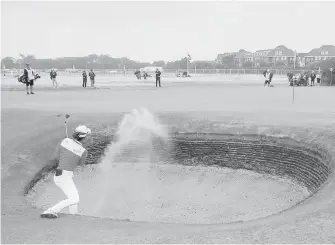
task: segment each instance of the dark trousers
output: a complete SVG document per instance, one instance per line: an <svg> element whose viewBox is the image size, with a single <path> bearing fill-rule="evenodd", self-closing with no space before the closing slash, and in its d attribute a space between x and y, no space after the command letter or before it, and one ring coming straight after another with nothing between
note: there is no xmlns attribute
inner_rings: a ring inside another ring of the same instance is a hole
<svg viewBox="0 0 335 245"><path fill-rule="evenodd" d="M160 77L156 77L156 88L159 83L159 87L161 87L161 81Z"/></svg>
<svg viewBox="0 0 335 245"><path fill-rule="evenodd" d="M314 83L315 79L311 79L311 86L314 86Z"/></svg>
<svg viewBox="0 0 335 245"><path fill-rule="evenodd" d="M86 87L87 83L87 78L83 78L83 82L82 87Z"/></svg>
<svg viewBox="0 0 335 245"><path fill-rule="evenodd" d="M264 86L266 86L267 83L269 87L270 85L270 81L269 80L265 80Z"/></svg>

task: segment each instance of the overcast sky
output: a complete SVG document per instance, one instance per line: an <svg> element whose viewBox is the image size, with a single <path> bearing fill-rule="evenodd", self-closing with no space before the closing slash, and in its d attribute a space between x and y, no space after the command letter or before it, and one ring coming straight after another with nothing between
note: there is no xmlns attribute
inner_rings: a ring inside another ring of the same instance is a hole
<svg viewBox="0 0 335 245"><path fill-rule="evenodd" d="M113 57L120 57L124 56L138 61L171 60L181 59L189 51L193 60L212 60L220 53L235 51L242 48L253 52L259 49L266 49L273 48L279 45L285 45L300 52L307 52L324 44L335 44L334 17L335 2L312 3L266 2L251 3L229 2L77 2L2 2L2 57L11 56L17 57L19 53L28 54L33 54L38 58L45 58L83 56L94 53L99 54L109 54Z"/></svg>

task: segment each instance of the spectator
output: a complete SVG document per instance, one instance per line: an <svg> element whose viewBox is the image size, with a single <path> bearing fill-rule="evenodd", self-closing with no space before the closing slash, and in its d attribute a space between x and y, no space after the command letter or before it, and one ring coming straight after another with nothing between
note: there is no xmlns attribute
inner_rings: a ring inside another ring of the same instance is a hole
<svg viewBox="0 0 335 245"><path fill-rule="evenodd" d="M159 69L157 67L155 74L156 72L156 88L159 83L159 87L161 87L161 73Z"/></svg>
<svg viewBox="0 0 335 245"><path fill-rule="evenodd" d="M89 73L89 75L91 83L91 87L94 87L95 83L95 74L92 69L91 69Z"/></svg>
<svg viewBox="0 0 335 245"><path fill-rule="evenodd" d="M317 84L320 85L321 81L321 75L319 71L318 74L316 76L317 80Z"/></svg>
<svg viewBox="0 0 335 245"><path fill-rule="evenodd" d="M316 77L316 75L314 71L313 70L310 77L311 79L311 86L314 86L314 82Z"/></svg>
<svg viewBox="0 0 335 245"><path fill-rule="evenodd" d="M83 78L83 82L82 87L86 87L87 83L87 74L85 70L83 70L82 74Z"/></svg>
<svg viewBox="0 0 335 245"><path fill-rule="evenodd" d="M24 80L26 84L26 91L28 96L29 94L29 86L30 88L30 94L34 94L33 89L35 78L35 74L34 70L30 67L30 63L29 65L27 62L26 67L24 70Z"/></svg>
<svg viewBox="0 0 335 245"><path fill-rule="evenodd" d="M53 87L55 88L59 88L56 78L57 76L57 71L56 73L55 69L52 69L50 73L50 79L51 79L53 83Z"/></svg>

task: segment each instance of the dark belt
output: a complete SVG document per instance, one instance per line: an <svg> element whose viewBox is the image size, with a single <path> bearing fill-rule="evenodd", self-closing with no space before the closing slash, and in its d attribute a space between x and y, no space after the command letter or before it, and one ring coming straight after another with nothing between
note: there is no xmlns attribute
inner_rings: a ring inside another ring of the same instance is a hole
<svg viewBox="0 0 335 245"><path fill-rule="evenodd" d="M64 171L60 169L56 169L55 177L56 176L61 176L63 172Z"/></svg>

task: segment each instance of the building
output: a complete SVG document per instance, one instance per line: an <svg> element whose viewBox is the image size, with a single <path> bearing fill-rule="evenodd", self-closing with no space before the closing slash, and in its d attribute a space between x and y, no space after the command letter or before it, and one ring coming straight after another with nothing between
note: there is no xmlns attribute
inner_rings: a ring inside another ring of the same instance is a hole
<svg viewBox="0 0 335 245"><path fill-rule="evenodd" d="M216 58L215 62L218 64L224 65L228 61L235 57L236 53L237 52L234 52L230 53L218 54L217 58Z"/></svg>
<svg viewBox="0 0 335 245"><path fill-rule="evenodd" d="M313 49L309 52L307 54L303 54L303 56L301 56L301 61L303 64L303 66L305 66L309 64L314 62L318 62L323 60L327 60L335 57L335 46L333 45L323 45L319 48Z"/></svg>
<svg viewBox="0 0 335 245"><path fill-rule="evenodd" d="M251 64L253 61L253 55L252 53L247 51L243 49L240 49L236 54L235 52L234 63L237 67L243 67L244 63L250 62Z"/></svg>
<svg viewBox="0 0 335 245"><path fill-rule="evenodd" d="M300 67L305 67L306 62L305 61L305 57L309 54L307 53L297 53L297 65L298 63Z"/></svg>
<svg viewBox="0 0 335 245"><path fill-rule="evenodd" d="M261 63L267 63L268 59L268 55L271 50L272 49L268 49L264 50L257 50L257 51L253 53L253 59L254 67L260 67L261 65Z"/></svg>
<svg viewBox="0 0 335 245"><path fill-rule="evenodd" d="M279 66L279 64L282 66L289 67L293 67L295 55L296 55L294 50L290 49L283 45L280 45L270 51L267 55L267 63L271 66L276 67L274 66Z"/></svg>
<svg viewBox="0 0 335 245"><path fill-rule="evenodd" d="M253 67L259 67L263 66L272 67L278 66L289 67L293 67L294 59L295 55L295 51L291 49L289 49L283 45L279 45L273 49L259 50L253 53L247 53L246 50L243 57L245 63L248 62L253 64Z"/></svg>
<svg viewBox="0 0 335 245"><path fill-rule="evenodd" d="M237 52L228 53L220 54L217 57L216 62L220 64L226 65L229 67L243 67L247 63L249 63L249 67L285 67L290 68L294 67L294 62L296 54L297 58L296 66L304 67L311 63L330 59L335 57L335 45L324 45L319 48L313 49L307 53L296 53L294 50L290 49L283 45L280 45L272 49L259 50L253 53L251 53L242 49Z"/></svg>

